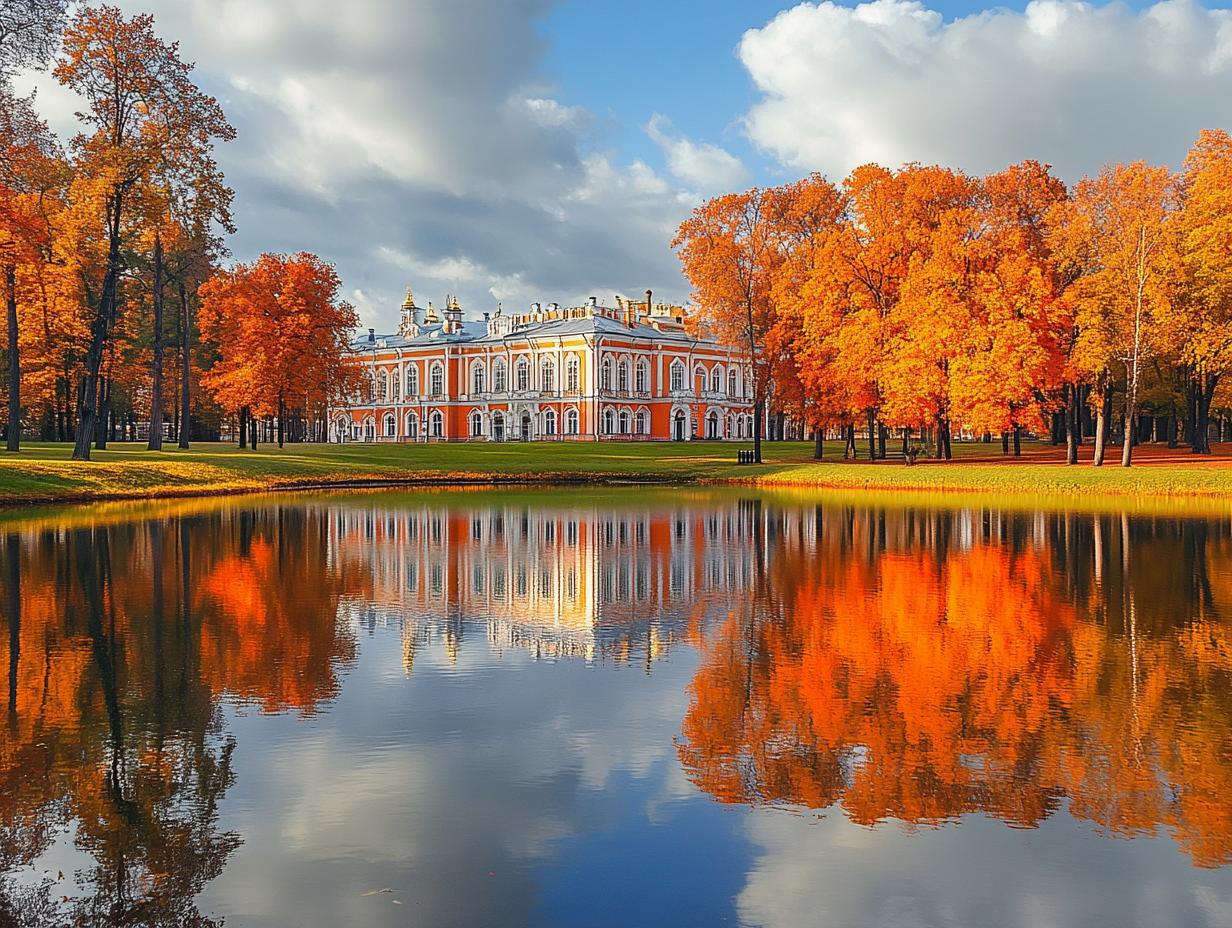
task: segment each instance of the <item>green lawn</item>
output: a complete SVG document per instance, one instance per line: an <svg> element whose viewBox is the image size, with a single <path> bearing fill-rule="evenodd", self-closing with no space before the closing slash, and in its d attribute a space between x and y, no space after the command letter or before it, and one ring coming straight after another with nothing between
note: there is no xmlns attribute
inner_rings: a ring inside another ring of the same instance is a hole
<svg viewBox="0 0 1232 928"><path fill-rule="evenodd" d="M631 479L683 483L731 482L781 488L818 488L904 492L963 491L1075 500L1095 496L1232 499L1232 462L1225 458L1192 460L1180 453L1127 470L1111 465L1100 469L1056 463L1053 450L1031 445L1030 463L998 458L999 446L977 443L955 444L956 461L945 463L843 462L832 459L840 447L832 441L826 449L832 460L814 464L811 443L765 443L763 465L739 466L735 462L738 445L713 442L669 443L620 443L500 444L376 444L263 446L256 452L241 452L232 444L199 443L190 451L147 452L142 445L114 444L87 463L70 461L68 444L30 443L19 454L0 453L0 503L20 503L208 494L310 486L394 482L621 481Z"/></svg>

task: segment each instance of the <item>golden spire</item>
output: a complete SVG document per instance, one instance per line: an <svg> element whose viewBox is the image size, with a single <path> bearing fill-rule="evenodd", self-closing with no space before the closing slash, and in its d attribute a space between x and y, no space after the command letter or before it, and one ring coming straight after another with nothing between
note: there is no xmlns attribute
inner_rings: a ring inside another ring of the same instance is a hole
<svg viewBox="0 0 1232 928"><path fill-rule="evenodd" d="M413 297L412 288L408 285L404 300L401 305L403 310L408 310L413 309L415 305Z"/></svg>
<svg viewBox="0 0 1232 928"><path fill-rule="evenodd" d="M425 323L435 323L440 321L440 317L438 316L432 301L430 299L424 318Z"/></svg>

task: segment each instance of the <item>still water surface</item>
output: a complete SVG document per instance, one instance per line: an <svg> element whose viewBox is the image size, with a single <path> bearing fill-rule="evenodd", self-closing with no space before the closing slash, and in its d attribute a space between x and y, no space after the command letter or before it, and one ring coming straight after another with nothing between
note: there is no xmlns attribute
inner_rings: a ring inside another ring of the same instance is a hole
<svg viewBox="0 0 1232 928"><path fill-rule="evenodd" d="M70 510L0 524L5 712L0 741L0 925L440 926L1232 926L1232 524L1227 516L1171 518L786 500L733 493L561 492L306 496Z"/></svg>

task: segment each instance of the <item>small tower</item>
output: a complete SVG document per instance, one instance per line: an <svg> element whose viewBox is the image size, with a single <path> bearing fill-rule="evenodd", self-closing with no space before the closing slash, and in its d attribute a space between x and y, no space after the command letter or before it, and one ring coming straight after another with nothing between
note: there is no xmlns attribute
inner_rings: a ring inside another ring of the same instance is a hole
<svg viewBox="0 0 1232 928"><path fill-rule="evenodd" d="M425 313L424 320L424 324L435 324L441 321L432 301L429 301L427 309Z"/></svg>
<svg viewBox="0 0 1232 928"><path fill-rule="evenodd" d="M445 317L446 317L446 330L450 332L456 332L460 330L462 318L462 310L455 295L447 297Z"/></svg>
<svg viewBox="0 0 1232 928"><path fill-rule="evenodd" d="M414 303L412 289L408 286L405 297L401 305L401 321L398 333L404 337L414 337L418 332L418 309Z"/></svg>

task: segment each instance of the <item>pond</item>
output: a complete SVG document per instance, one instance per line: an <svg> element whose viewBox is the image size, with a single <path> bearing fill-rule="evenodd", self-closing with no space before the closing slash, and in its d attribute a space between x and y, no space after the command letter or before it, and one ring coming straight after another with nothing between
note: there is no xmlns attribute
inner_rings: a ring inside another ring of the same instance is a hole
<svg viewBox="0 0 1232 928"><path fill-rule="evenodd" d="M869 497L777 497L737 491L547 489L534 491L312 494L10 513L0 525L0 650L6 670L0 756L0 924L311 926L1226 926L1232 924L1232 519L1227 515L1011 510L963 498L950 505Z"/></svg>

